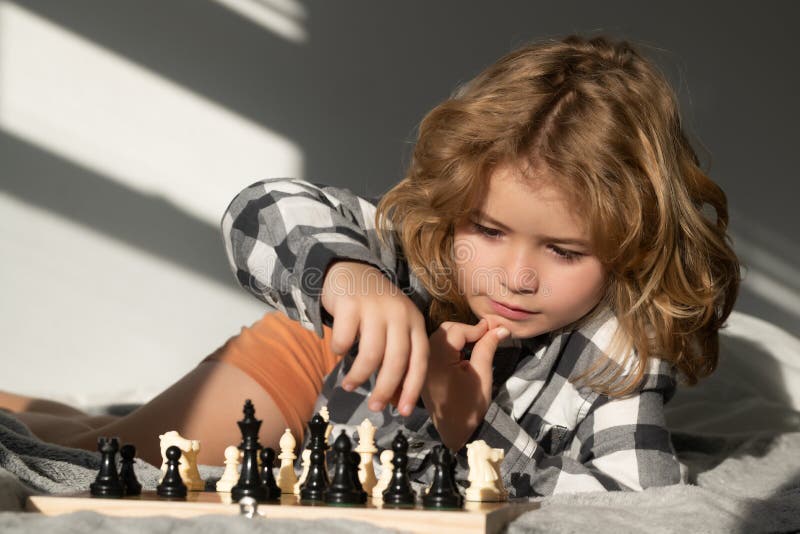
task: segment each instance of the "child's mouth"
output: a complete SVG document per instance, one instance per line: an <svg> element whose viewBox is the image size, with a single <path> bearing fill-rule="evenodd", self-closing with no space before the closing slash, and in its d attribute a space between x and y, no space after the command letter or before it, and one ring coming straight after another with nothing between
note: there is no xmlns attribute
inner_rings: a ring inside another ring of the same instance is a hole
<svg viewBox="0 0 800 534"><path fill-rule="evenodd" d="M520 320L528 318L536 314L538 312L530 312L530 311L512 308L490 299L491 306L497 314L503 317L514 320Z"/></svg>

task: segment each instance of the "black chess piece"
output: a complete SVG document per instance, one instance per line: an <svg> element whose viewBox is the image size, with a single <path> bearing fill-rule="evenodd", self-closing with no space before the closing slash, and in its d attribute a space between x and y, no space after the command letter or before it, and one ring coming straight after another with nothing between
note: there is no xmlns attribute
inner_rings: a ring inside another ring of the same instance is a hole
<svg viewBox="0 0 800 534"><path fill-rule="evenodd" d="M432 462L434 466L434 475L432 483L427 492L422 498L423 507L441 509L458 509L464 507L464 499L459 491L455 481L455 460L449 449L442 445L436 445L431 452Z"/></svg>
<svg viewBox="0 0 800 534"><path fill-rule="evenodd" d="M116 465L116 454L119 449L119 442L117 438L110 438L100 437L98 440L98 449L101 454L101 465L97 476L95 480L90 486L90 493L93 497L120 498L123 496L123 485L119 478Z"/></svg>
<svg viewBox="0 0 800 534"><path fill-rule="evenodd" d="M384 507L402 507L413 506L415 502L415 492L412 490L407 470L408 458L407 454L408 446L408 442L402 431L398 431L392 443L392 449L394 453L392 461L393 468L392 477L387 488L383 493L383 503Z"/></svg>
<svg viewBox="0 0 800 534"><path fill-rule="evenodd" d="M325 502L329 504L346 505L362 504L366 502L366 493L356 485L354 479L357 479L357 462L355 465L356 473L354 469L351 441L343 429L334 442L333 447L335 453L334 460L334 473L330 485L325 493Z"/></svg>
<svg viewBox="0 0 800 534"><path fill-rule="evenodd" d="M125 496L135 496L141 494L142 486L139 482L135 474L134 467L134 460L136 452L135 446L131 444L126 444L120 448L120 455L122 459L120 471L120 477L124 490Z"/></svg>
<svg viewBox="0 0 800 534"><path fill-rule="evenodd" d="M309 469L305 480L300 489L300 495L301 501L323 501L325 492L330 484L328 474L325 465L325 452L328 446L325 440L325 434L328 424L317 412L312 418L308 425L310 432L310 438L307 447L310 451L309 460Z"/></svg>
<svg viewBox="0 0 800 534"><path fill-rule="evenodd" d="M237 422L243 438L239 448L243 453L240 476L236 485L231 489L232 501L237 502L244 497L252 497L261 502L266 501L266 492L261 483L258 465L258 456L261 446L258 441L258 434L262 421L255 418L255 410L251 400L247 399L243 408L244 418Z"/></svg>
<svg viewBox="0 0 800 534"><path fill-rule="evenodd" d="M164 498L177 499L185 499L187 494L187 488L182 479L179 470L180 459L182 452L178 447L173 445L168 447L165 452L167 467L166 473L161 482L157 487L157 495Z"/></svg>
<svg viewBox="0 0 800 534"><path fill-rule="evenodd" d="M269 447L265 447L260 451L261 467L261 484L265 492L265 501L276 501L280 500L281 490L277 484L273 473L273 469L275 456L275 450Z"/></svg>
<svg viewBox="0 0 800 534"><path fill-rule="evenodd" d="M359 478L359 474L361 459L360 453L351 450L350 454L352 466L353 481L354 485L359 493L363 493L363 502L366 503L367 495L366 491L364 491L363 487Z"/></svg>

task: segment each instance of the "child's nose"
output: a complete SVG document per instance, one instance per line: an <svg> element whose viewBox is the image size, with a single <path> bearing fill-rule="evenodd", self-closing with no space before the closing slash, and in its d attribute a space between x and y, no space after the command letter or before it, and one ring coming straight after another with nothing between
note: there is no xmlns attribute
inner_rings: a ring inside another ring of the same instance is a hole
<svg viewBox="0 0 800 534"><path fill-rule="evenodd" d="M505 285L510 292L523 294L537 292L540 279L540 274L532 252L524 251L516 251L510 255L506 263L505 276L506 276Z"/></svg>

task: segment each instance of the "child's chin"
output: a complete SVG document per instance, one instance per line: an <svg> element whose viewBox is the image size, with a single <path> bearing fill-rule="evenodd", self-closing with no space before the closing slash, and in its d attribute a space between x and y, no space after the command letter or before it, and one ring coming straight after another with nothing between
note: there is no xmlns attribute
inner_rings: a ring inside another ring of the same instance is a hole
<svg viewBox="0 0 800 534"><path fill-rule="evenodd" d="M524 325L519 321L514 321L492 313L487 313L480 317L487 320L489 329L496 328L502 326L508 328L511 334L511 337L529 337L526 332L534 329L529 325Z"/></svg>

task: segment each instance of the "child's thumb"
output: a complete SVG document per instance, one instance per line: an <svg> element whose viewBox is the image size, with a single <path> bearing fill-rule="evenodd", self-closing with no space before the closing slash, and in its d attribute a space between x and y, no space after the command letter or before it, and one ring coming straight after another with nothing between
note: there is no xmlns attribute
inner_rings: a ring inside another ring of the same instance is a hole
<svg viewBox="0 0 800 534"><path fill-rule="evenodd" d="M470 363L480 379L481 387L482 391L487 395L491 392L492 380L492 364L496 350L500 341L508 336L510 333L508 329L504 327L498 327L487 332L474 346L470 360Z"/></svg>

